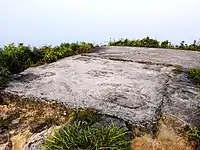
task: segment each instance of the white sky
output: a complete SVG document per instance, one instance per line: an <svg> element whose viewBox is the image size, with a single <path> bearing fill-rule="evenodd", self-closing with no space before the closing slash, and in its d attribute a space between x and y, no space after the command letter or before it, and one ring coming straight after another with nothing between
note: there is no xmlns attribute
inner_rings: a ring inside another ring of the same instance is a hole
<svg viewBox="0 0 200 150"><path fill-rule="evenodd" d="M161 40L169 39L174 43L178 43L182 40L189 42L200 38L200 0L0 0L0 46L12 42L23 42L27 44L41 45L46 44L58 44L65 41L88 41L98 43L104 42L109 40L109 37L116 38L129 38L133 39L148 36Z"/></svg>

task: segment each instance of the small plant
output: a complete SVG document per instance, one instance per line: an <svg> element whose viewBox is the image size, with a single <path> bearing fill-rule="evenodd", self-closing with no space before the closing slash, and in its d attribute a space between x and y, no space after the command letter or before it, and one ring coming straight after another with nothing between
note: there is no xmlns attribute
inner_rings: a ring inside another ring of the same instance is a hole
<svg viewBox="0 0 200 150"><path fill-rule="evenodd" d="M200 148L200 130L196 128L193 128L188 131L188 136L190 142L191 140L192 145L194 150L199 150Z"/></svg>
<svg viewBox="0 0 200 150"><path fill-rule="evenodd" d="M200 68L192 68L188 70L188 73L189 77L199 84L200 84Z"/></svg>
<svg viewBox="0 0 200 150"><path fill-rule="evenodd" d="M108 127L104 127L98 128L93 125L91 126L84 122L77 122L73 124L66 126L59 130L55 132L54 136L50 137L47 138L44 145L43 150L95 150L129 150L130 148L130 139L126 137L126 132L125 132L118 128L113 125L112 125Z"/></svg>
<svg viewBox="0 0 200 150"><path fill-rule="evenodd" d="M12 74L15 74L20 72L24 70L30 66L33 62L32 58L33 56L33 52L31 51L31 47L27 46L26 47L23 43L19 43L17 46L13 43L11 43L3 48L4 62L4 63Z"/></svg>
<svg viewBox="0 0 200 150"><path fill-rule="evenodd" d="M161 43L160 47L163 48L168 48L170 43L167 39L166 41L161 42Z"/></svg>

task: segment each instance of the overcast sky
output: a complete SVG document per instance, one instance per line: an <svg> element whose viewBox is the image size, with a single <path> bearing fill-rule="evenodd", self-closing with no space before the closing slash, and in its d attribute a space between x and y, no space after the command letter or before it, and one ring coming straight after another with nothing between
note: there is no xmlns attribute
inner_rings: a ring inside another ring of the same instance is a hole
<svg viewBox="0 0 200 150"><path fill-rule="evenodd" d="M98 43L108 41L110 37L115 38L129 38L133 39L148 36L161 40L169 39L174 43L179 43L179 41L184 40L187 42L191 42L196 39L200 39L200 0L0 0L0 46L12 42L22 42L33 45L53 44L58 44L62 42L81 41L86 41Z"/></svg>

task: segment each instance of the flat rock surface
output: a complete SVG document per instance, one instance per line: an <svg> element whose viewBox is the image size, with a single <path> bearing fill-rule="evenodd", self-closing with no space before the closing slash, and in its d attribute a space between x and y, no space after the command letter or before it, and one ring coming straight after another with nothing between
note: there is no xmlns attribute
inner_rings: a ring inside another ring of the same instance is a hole
<svg viewBox="0 0 200 150"><path fill-rule="evenodd" d="M18 76L13 79L5 90L5 92L25 97L31 97L48 100L53 100L64 103L70 107L91 107L102 111L102 113L118 117L135 125L150 128L155 124L160 117L162 113L170 114L176 116L193 125L199 124L197 115L195 109L200 98L196 96L199 94L199 86L193 84L187 77L186 73L180 71L180 66L184 70L191 67L200 67L200 54L199 52L143 48L117 47L102 47L92 53L65 58L53 63L27 69Z"/></svg>

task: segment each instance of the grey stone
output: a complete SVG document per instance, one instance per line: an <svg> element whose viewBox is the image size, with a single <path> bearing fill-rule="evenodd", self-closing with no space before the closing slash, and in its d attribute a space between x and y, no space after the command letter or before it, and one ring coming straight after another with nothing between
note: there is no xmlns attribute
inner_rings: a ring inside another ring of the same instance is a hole
<svg viewBox="0 0 200 150"><path fill-rule="evenodd" d="M20 118L12 120L11 124L12 122L12 125L16 125L19 124L20 120Z"/></svg>
<svg viewBox="0 0 200 150"><path fill-rule="evenodd" d="M125 131L126 131L130 130L128 129L124 120L117 118L105 115L104 114L101 118L101 120L99 122L95 123L95 126L99 127L103 127L102 126L106 127L114 125L114 126L119 128Z"/></svg>
<svg viewBox="0 0 200 150"><path fill-rule="evenodd" d="M52 100L63 103L70 107L81 107L94 108L101 111L104 114L120 118L136 126L144 127L150 129L156 124L162 113L172 114L192 124L191 118L195 115L193 115L194 108L193 104L197 102L200 98L193 99L198 93L199 87L191 83L184 72L178 73L174 71L178 66L184 70L191 67L200 67L200 52L147 48L113 47L102 47L97 51L89 54L79 55L66 58L50 64L46 64L38 67L30 68L21 73L23 80L16 79L10 82L9 86L3 91L5 92L28 98L30 97L34 97L39 99Z"/></svg>

